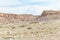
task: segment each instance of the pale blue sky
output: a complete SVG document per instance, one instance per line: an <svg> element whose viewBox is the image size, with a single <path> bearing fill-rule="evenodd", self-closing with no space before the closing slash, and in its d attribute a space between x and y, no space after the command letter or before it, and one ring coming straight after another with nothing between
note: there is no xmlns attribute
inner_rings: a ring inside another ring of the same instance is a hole
<svg viewBox="0 0 60 40"><path fill-rule="evenodd" d="M0 12L11 13L24 14L29 14L40 15L41 14L43 10L60 10L60 0L0 0Z"/></svg>

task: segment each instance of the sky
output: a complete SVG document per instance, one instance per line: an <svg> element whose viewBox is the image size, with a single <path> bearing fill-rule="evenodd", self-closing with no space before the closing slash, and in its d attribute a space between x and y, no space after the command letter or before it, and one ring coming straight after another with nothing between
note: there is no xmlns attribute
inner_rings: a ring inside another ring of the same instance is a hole
<svg viewBox="0 0 60 40"><path fill-rule="evenodd" d="M60 10L60 0L0 0L0 12L4 13L8 13L21 14L29 14L38 15L42 15L40 14L44 11L42 10Z"/></svg>

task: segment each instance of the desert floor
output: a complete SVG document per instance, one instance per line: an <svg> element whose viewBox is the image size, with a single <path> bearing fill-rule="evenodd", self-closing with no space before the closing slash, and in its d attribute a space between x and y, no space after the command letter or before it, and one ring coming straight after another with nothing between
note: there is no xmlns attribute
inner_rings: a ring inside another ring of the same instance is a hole
<svg viewBox="0 0 60 40"><path fill-rule="evenodd" d="M23 24L14 24L10 23L6 24L0 24L0 40L60 40L60 21L53 21L55 22L43 23L37 23L25 24L27 23Z"/></svg>

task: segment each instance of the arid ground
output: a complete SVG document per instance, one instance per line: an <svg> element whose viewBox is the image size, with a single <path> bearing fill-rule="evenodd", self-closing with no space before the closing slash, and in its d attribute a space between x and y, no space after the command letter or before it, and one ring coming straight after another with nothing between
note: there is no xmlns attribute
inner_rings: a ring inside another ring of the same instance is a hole
<svg viewBox="0 0 60 40"><path fill-rule="evenodd" d="M55 11L49 10L51 11L43 11L42 15L41 16L39 15L40 16L33 15L29 15L31 14L27 15L28 14L24 15L26 14L22 15L10 14L5 14L1 13L0 16L0 40L60 40L60 11Z"/></svg>
<svg viewBox="0 0 60 40"><path fill-rule="evenodd" d="M60 21L52 21L54 22L44 23L38 23L24 24L0 24L0 40L60 40Z"/></svg>

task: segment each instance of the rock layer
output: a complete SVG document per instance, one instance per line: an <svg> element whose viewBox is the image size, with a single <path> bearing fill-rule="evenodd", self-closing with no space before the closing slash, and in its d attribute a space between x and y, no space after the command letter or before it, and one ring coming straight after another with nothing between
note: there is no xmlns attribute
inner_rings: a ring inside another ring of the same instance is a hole
<svg viewBox="0 0 60 40"><path fill-rule="evenodd" d="M0 13L0 23L13 23L24 22L24 21L29 22L34 22L32 21L36 22L40 22L53 20L60 20L60 11L50 10L44 10L41 15L37 16L39 15L26 14L12 14Z"/></svg>

